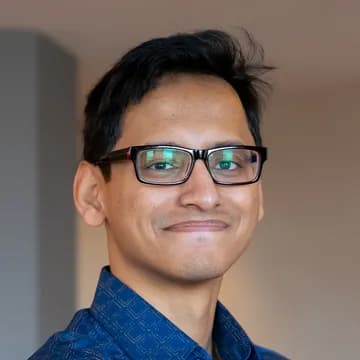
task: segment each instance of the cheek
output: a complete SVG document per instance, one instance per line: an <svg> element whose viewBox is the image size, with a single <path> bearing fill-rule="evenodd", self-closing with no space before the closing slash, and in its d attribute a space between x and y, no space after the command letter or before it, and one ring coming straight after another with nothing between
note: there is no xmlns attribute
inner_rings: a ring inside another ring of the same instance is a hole
<svg viewBox="0 0 360 360"><path fill-rule="evenodd" d="M157 187L146 187L146 188L139 190L135 196L131 200L133 204L135 216L137 220L137 225L141 231L146 232L155 233L156 236L159 231L159 224L162 224L166 220L167 216L171 209L173 197L168 193L167 189L161 189ZM145 234L149 236L149 233Z"/></svg>
<svg viewBox="0 0 360 360"><path fill-rule="evenodd" d="M229 199L234 207L236 215L241 223L246 222L256 223L259 219L259 215L262 209L262 201L261 192L258 186L249 185L247 188L241 189L238 191L234 191Z"/></svg>
<svg viewBox="0 0 360 360"><path fill-rule="evenodd" d="M106 217L111 229L113 230L124 227L127 223L131 222L136 211L138 201L136 197L138 192L137 189L136 179L132 179L131 173L131 169L127 169L126 173L123 168L121 173L119 169L114 166L112 170L112 176L110 181L107 185L106 192L106 198L105 205Z"/></svg>
<svg viewBox="0 0 360 360"><path fill-rule="evenodd" d="M151 236L154 230L153 225L162 214L166 214L166 210L169 206L171 197L166 192L152 186L139 183L136 180L131 182L129 186L119 189L111 191L108 197L108 212L107 216L111 222L111 227L121 228L121 231L135 233L140 232L144 236Z"/></svg>

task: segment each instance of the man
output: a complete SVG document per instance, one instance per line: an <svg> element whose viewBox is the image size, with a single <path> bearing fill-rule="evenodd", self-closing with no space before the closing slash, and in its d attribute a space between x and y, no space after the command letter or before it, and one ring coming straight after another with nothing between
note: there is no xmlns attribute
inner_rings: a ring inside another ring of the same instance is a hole
<svg viewBox="0 0 360 360"><path fill-rule="evenodd" d="M224 32L210 30L191 34L182 34L148 41L130 51L102 78L89 95L85 111L84 146L84 160L80 162L74 181L74 199L77 209L87 224L106 228L110 266L102 270L92 308L79 311L66 329L53 335L31 359L216 359L260 360L285 358L277 353L254 345L237 322L217 299L223 275L247 248L256 226L263 216L263 198L260 178L263 164L266 159L266 148L262 147L260 132L260 93L268 85L260 76L272 68L262 64L262 49L248 36L249 54L245 54L239 43Z"/></svg>

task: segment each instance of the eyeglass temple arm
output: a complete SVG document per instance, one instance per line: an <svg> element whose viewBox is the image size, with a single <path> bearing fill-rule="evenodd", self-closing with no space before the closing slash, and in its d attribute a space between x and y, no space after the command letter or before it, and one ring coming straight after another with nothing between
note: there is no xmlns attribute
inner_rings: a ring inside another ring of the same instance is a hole
<svg viewBox="0 0 360 360"><path fill-rule="evenodd" d="M111 162L113 161L130 160L131 160L131 147L128 148L119 150L117 150L113 151L96 162L96 165L98 165Z"/></svg>

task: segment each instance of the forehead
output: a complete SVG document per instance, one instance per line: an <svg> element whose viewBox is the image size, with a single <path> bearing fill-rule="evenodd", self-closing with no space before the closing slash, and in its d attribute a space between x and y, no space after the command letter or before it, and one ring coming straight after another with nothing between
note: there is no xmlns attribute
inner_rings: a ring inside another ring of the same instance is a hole
<svg viewBox="0 0 360 360"><path fill-rule="evenodd" d="M235 90L225 80L207 75L178 75L165 77L155 89L146 94L140 103L129 107L124 115L123 122L122 135L115 148L138 145L174 143L183 146L197 148L208 148L220 143L240 143L252 145L254 141L248 127L244 108Z"/></svg>

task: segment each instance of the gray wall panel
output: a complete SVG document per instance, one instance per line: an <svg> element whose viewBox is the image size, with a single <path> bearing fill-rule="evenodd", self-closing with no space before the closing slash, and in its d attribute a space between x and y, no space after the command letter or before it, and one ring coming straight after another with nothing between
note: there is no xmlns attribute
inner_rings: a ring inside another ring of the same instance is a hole
<svg viewBox="0 0 360 360"><path fill-rule="evenodd" d="M74 106L75 62L72 57L44 37L34 33L8 30L0 33L0 231L0 357L9 360L26 358L55 330L64 326L74 309L74 247L75 239L74 212L71 199L71 184L74 168L75 149L74 118Z"/></svg>
<svg viewBox="0 0 360 360"><path fill-rule="evenodd" d="M38 171L41 176L37 184L39 188L39 199L38 206L39 216L38 220L40 252L39 272L40 278L40 299L38 303L40 307L40 342L44 341L54 329L63 328L69 320L73 311L75 300L75 243L74 239L75 219L72 197L72 183L75 166L75 123L74 119L75 91L74 83L75 73L75 63L72 58L56 45L44 37L39 37L37 43L37 50L38 90L40 102L38 116L39 156ZM56 303L56 311L53 310Z"/></svg>

